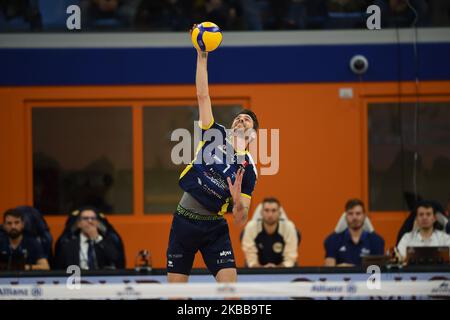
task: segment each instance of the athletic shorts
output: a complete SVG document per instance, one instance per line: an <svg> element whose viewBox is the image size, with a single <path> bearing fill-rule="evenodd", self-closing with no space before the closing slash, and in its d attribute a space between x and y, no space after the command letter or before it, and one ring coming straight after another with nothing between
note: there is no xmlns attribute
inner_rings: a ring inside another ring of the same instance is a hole
<svg viewBox="0 0 450 320"><path fill-rule="evenodd" d="M235 268L235 259L229 235L228 223L225 219L206 221L189 218L176 213L174 213L169 239L169 243L167 251L167 272L189 275L191 271L195 255L199 250L207 267L214 277L215 277L220 270L226 268Z"/></svg>

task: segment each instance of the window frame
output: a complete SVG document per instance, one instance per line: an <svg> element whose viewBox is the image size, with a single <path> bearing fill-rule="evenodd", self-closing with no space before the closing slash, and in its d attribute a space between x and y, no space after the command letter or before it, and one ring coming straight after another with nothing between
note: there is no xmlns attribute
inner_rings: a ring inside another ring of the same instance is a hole
<svg viewBox="0 0 450 320"><path fill-rule="evenodd" d="M25 127L26 181L26 203L34 203L33 186L33 148L32 125L32 112L34 108L74 108L105 107L103 108L126 107L131 108L132 118L132 166L133 188L132 207L131 214L123 213L118 212L107 216L122 218L139 217L152 217L159 214L166 215L174 213L172 212L144 212L144 128L143 109L151 107L178 107L182 106L191 107L197 107L197 101L195 97L192 98L132 99L127 98L121 99L72 99L30 100L24 101L25 113ZM213 106L221 106L240 105L244 108L250 108L250 99L247 97L238 97L234 98L226 97L213 97ZM70 213L62 212L57 214L45 214L46 217L60 217Z"/></svg>
<svg viewBox="0 0 450 320"><path fill-rule="evenodd" d="M415 104L416 102L421 103L450 103L450 94L445 94L417 95L410 94L408 95L390 95L368 96L361 99L362 110L361 115L361 126L362 134L361 132L362 160L362 184L363 200L367 205L367 209L370 213L381 214L391 213L396 214L404 214L406 211L391 210L377 211L370 209L370 192L369 169L369 129L368 124L369 108L369 104L384 104L382 103L399 104L408 103Z"/></svg>

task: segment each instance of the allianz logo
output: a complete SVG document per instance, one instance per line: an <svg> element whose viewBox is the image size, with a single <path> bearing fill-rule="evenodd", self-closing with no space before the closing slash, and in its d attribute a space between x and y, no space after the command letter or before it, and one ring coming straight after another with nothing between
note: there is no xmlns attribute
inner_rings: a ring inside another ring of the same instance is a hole
<svg viewBox="0 0 450 320"><path fill-rule="evenodd" d="M126 286L122 291L117 292L117 296L121 297L126 296L132 296L137 297L141 296L141 292L138 291L134 288L130 286Z"/></svg>
<svg viewBox="0 0 450 320"><path fill-rule="evenodd" d="M5 296L5 297L9 296L14 297L24 297L33 296L35 297L42 296L42 289L38 287L32 287L31 291L25 288L0 287L0 296Z"/></svg>
<svg viewBox="0 0 450 320"><path fill-rule="evenodd" d="M312 292L343 292L344 288L343 286L336 286L318 285L313 285L311 289Z"/></svg>

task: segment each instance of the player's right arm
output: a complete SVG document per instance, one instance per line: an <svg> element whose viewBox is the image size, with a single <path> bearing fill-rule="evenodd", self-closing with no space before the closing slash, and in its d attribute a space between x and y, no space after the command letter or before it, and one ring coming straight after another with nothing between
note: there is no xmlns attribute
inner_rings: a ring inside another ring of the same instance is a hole
<svg viewBox="0 0 450 320"><path fill-rule="evenodd" d="M213 119L212 109L211 102L209 94L208 82L207 65L207 61L208 53L206 52L198 51L197 54L196 82L197 97L199 108L199 116L200 126L204 129L208 129L212 125Z"/></svg>

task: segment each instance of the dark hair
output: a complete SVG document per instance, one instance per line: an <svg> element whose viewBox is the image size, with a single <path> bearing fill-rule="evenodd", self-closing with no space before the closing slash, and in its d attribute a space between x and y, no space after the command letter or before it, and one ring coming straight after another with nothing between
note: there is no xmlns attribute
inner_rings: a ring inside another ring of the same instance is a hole
<svg viewBox="0 0 450 320"><path fill-rule="evenodd" d="M81 219L82 212L87 211L93 211L98 219L100 217L100 213L98 209L96 207L88 205L80 207L78 210L77 210L74 212L78 211L78 213L75 213L78 215L78 219Z"/></svg>
<svg viewBox="0 0 450 320"><path fill-rule="evenodd" d="M277 203L278 206L281 206L280 202L277 198L273 197L267 197L263 199L262 204L264 205L266 203Z"/></svg>
<svg viewBox="0 0 450 320"><path fill-rule="evenodd" d="M9 209L5 211L3 216L5 221L8 216L12 216L13 217L18 218L22 221L24 221L23 213L19 210L15 209Z"/></svg>
<svg viewBox="0 0 450 320"><path fill-rule="evenodd" d="M257 131L259 127L259 123L256 114L252 111L248 109L243 109L235 116L237 116L241 114L245 114L250 116L253 121L253 128L256 132Z"/></svg>
<svg viewBox="0 0 450 320"><path fill-rule="evenodd" d="M365 207L363 201L359 199L351 199L347 201L345 205L345 211L347 211L358 205L362 207L364 212L365 212Z"/></svg>
<svg viewBox="0 0 450 320"><path fill-rule="evenodd" d="M419 206L420 207L423 207L429 209L427 208L432 208L433 212L433 214L436 214L437 211L435 205L436 205L435 202L426 200L422 200L424 201L419 201L416 206L414 211L417 216Z"/></svg>

